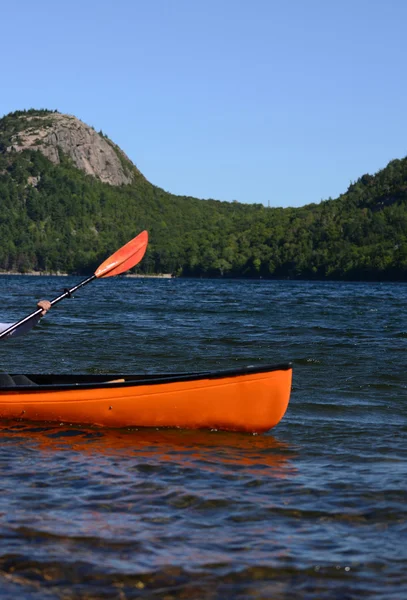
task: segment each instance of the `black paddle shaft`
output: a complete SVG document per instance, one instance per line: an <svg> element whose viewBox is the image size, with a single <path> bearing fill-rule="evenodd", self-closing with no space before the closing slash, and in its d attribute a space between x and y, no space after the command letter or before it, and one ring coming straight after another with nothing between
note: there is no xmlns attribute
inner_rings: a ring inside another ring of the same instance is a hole
<svg viewBox="0 0 407 600"><path fill-rule="evenodd" d="M92 275L75 286L70 289L65 289L63 294L55 298L51 302L51 307L65 298L70 297L74 292L95 279L96 279L96 275ZM9 335L13 331L31 319L41 314L42 310L41 307L34 312L12 325L4 331L0 333L0 339Z"/></svg>

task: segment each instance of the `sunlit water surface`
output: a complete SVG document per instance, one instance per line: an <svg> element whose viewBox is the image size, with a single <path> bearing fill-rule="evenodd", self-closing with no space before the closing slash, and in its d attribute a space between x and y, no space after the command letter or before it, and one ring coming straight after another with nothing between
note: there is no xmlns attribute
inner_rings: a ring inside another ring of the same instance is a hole
<svg viewBox="0 0 407 600"><path fill-rule="evenodd" d="M264 599L407 599L407 284L385 284L129 279L111 279L94 282L53 309L35 330L23 338L0 342L0 365L6 372L93 373L177 372L236 367L253 364L293 361L294 377L290 408L280 425L266 435L257 436L219 432L158 430L103 430L73 426L8 423L0 425L0 598L67 598ZM0 277L1 321L13 321L33 311L38 299L56 297L62 289L78 283L78 278L4 276Z"/></svg>

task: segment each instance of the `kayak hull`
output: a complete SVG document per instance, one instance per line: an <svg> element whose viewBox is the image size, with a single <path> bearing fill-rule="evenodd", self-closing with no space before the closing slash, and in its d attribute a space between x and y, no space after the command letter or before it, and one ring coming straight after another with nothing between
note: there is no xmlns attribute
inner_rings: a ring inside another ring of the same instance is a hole
<svg viewBox="0 0 407 600"><path fill-rule="evenodd" d="M99 375L95 376L55 375L28 375L37 385L0 388L0 420L45 421L94 425L106 427L162 427L196 429L212 429L247 432L265 432L279 423L287 409L291 391L292 369L291 362L281 365L243 368L238 370L169 375Z"/></svg>

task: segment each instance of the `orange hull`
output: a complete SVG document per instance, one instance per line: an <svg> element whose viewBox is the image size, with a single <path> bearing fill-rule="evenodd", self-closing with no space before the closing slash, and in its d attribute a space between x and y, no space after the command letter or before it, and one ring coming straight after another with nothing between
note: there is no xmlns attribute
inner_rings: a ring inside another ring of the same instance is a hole
<svg viewBox="0 0 407 600"><path fill-rule="evenodd" d="M265 432L278 424L286 412L291 392L292 366L288 363L276 366L248 367L240 370L174 375L113 375L106 381L107 376L28 375L38 386L0 387L0 420L46 421L81 424L89 424L107 427L162 427L196 429L213 429L248 432Z"/></svg>

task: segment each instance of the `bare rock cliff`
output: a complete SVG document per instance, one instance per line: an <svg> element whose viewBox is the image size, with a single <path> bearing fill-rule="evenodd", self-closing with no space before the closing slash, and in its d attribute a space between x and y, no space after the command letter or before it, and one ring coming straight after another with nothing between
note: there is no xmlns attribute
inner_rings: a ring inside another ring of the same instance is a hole
<svg viewBox="0 0 407 600"><path fill-rule="evenodd" d="M110 140L75 117L58 113L53 113L40 117L20 116L27 121L26 127L11 139L12 144L7 150L20 152L26 149L41 151L54 164L60 164L60 150L69 157L78 168L104 182L114 186L131 183L135 175L140 173L134 165L121 149Z"/></svg>

